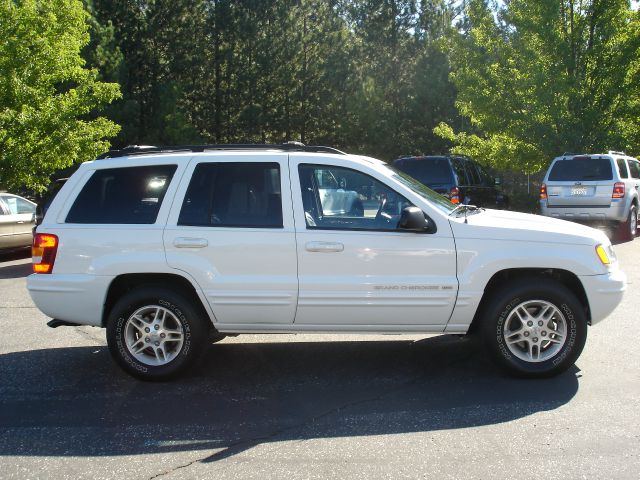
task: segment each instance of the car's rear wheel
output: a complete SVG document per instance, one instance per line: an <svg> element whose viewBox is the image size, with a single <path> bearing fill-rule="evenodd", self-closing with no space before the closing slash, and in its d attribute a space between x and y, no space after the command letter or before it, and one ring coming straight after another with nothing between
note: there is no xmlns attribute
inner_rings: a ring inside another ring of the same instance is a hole
<svg viewBox="0 0 640 480"><path fill-rule="evenodd" d="M130 374L144 380L163 380L174 377L186 371L199 356L207 342L209 335L208 327L202 313L183 295L160 287L144 287L127 293L111 310L107 324L107 339L110 352L120 367Z"/></svg>
<svg viewBox="0 0 640 480"><path fill-rule="evenodd" d="M494 360L513 375L532 378L554 376L566 370L575 363L585 344L587 332L587 321L584 309L574 294L562 284L551 279L529 278L516 281L496 292L493 300L484 311L482 327L482 334L485 345Z"/></svg>
<svg viewBox="0 0 640 480"><path fill-rule="evenodd" d="M629 211L628 215L627 220L620 225L620 235L623 240L630 241L634 239L637 233L638 223L638 210L636 206L632 205Z"/></svg>

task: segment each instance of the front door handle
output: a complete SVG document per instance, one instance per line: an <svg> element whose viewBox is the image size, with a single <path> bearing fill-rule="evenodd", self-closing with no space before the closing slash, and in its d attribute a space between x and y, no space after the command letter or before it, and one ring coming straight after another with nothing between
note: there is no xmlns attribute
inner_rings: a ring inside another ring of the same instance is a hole
<svg viewBox="0 0 640 480"><path fill-rule="evenodd" d="M305 246L306 250L310 252L342 252L344 249L344 245L340 243L330 242L308 242Z"/></svg>
<svg viewBox="0 0 640 480"><path fill-rule="evenodd" d="M208 240L201 238L195 238L179 237L174 239L173 245L177 248L203 248L208 246Z"/></svg>

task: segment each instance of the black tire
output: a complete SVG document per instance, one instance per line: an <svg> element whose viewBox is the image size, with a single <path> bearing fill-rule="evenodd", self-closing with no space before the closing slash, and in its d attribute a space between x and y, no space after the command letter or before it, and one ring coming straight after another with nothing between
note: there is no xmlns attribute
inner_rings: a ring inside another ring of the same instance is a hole
<svg viewBox="0 0 640 480"><path fill-rule="evenodd" d="M493 300L484 308L479 329L485 346L492 359L514 376L529 378L541 378L554 376L563 372L573 365L581 353L585 344L587 335L587 320L584 308L573 293L561 283L547 278L532 277L514 281L495 292ZM526 322L521 321L517 313L526 313ZM544 312L549 312L550 318L545 322L539 318L547 318ZM550 304L554 309L546 310ZM507 343L505 335L512 341ZM522 330L517 329L518 324L522 326ZM560 344L562 337L565 343ZM544 322L540 326L537 321Z"/></svg>
<svg viewBox="0 0 640 480"><path fill-rule="evenodd" d="M112 309L107 320L107 340L110 352L118 365L129 374L143 380L157 381L170 379L183 373L198 359L209 339L210 324L208 320L186 295L172 291L160 286L146 286L133 290L121 298ZM133 353L131 344L134 340L146 349L141 352ZM158 316L153 310L162 313L162 325L159 330L153 330ZM161 361L154 345L162 345L162 352L169 352ZM149 326L150 330L141 330L140 325ZM154 354L159 364L150 364L154 359ZM181 340L172 340L169 336L179 338L181 333ZM145 345L142 341L152 340ZM147 338L145 331L151 332ZM137 317L132 316L138 311Z"/></svg>
<svg viewBox="0 0 640 480"><path fill-rule="evenodd" d="M209 336L209 339L210 343L216 343L221 341L227 337L227 335L223 334L220 333L214 330L212 330Z"/></svg>
<svg viewBox="0 0 640 480"><path fill-rule="evenodd" d="M632 205L629 211L628 216L626 221L620 224L620 228L619 233L620 238L625 241L630 241L634 239L637 233L637 207L634 205Z"/></svg>

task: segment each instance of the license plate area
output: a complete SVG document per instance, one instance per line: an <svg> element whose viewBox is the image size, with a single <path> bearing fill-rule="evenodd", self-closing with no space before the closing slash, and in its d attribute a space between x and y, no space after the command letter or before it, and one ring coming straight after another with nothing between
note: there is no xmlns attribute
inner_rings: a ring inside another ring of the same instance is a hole
<svg viewBox="0 0 640 480"><path fill-rule="evenodd" d="M572 187L571 190L571 195L574 196L586 196L588 195L588 191L587 187Z"/></svg>

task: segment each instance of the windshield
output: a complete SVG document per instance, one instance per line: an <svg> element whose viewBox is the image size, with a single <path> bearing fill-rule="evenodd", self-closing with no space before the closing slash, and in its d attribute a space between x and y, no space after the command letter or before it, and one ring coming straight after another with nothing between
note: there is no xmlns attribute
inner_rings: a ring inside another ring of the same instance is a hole
<svg viewBox="0 0 640 480"><path fill-rule="evenodd" d="M455 209L455 205L444 197L405 173L389 165L384 166L389 169L392 177L410 189L415 193L428 201L444 213L449 214Z"/></svg>

